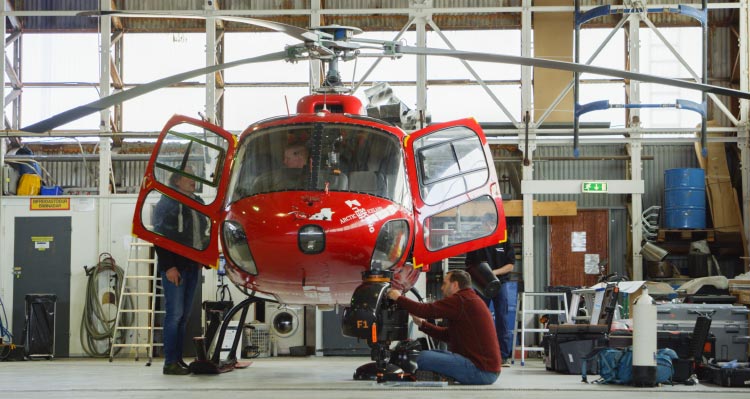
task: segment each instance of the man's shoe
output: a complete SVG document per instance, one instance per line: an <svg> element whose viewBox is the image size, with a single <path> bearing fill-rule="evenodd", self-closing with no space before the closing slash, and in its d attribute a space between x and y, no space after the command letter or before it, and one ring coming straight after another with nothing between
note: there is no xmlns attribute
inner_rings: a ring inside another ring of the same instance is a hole
<svg viewBox="0 0 750 399"><path fill-rule="evenodd" d="M511 365L511 359L509 358L504 358L502 362L502 367L510 367Z"/></svg>
<svg viewBox="0 0 750 399"><path fill-rule="evenodd" d="M415 376L417 381L432 381L447 382L450 386L456 383L455 379L451 377L435 372L426 370L416 370Z"/></svg>
<svg viewBox="0 0 750 399"><path fill-rule="evenodd" d="M182 368L189 369L189 365L183 360L182 359L178 361L177 364L179 364Z"/></svg>
<svg viewBox="0 0 750 399"><path fill-rule="evenodd" d="M166 375L186 375L190 374L190 371L186 368L181 367L178 363L172 363L164 365L163 370L163 374Z"/></svg>

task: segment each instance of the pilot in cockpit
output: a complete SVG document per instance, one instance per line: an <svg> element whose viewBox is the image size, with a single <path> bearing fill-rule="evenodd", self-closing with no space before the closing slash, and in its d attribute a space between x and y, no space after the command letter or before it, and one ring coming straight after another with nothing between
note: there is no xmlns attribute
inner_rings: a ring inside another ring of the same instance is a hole
<svg viewBox="0 0 750 399"><path fill-rule="evenodd" d="M284 156L283 163L286 168L295 169L300 169L304 167L307 163L308 159L308 153L307 149L304 145L300 144L293 144L286 147L284 151Z"/></svg>
<svg viewBox="0 0 750 399"><path fill-rule="evenodd" d="M253 192L263 192L296 189L304 189L307 176L310 169L306 167L309 161L309 153L304 144L298 143L288 144L284 149L282 162L284 167L266 173L258 177L253 186Z"/></svg>

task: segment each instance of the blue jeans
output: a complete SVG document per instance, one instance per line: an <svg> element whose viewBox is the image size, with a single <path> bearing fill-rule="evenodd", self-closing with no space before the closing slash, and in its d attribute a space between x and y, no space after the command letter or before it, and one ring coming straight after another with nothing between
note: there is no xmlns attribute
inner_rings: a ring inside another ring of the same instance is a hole
<svg viewBox="0 0 750 399"><path fill-rule="evenodd" d="M499 373L484 371L478 368L468 359L458 354L442 350L430 350L421 352L417 359L417 366L418 370L430 371L442 374L453 378L458 382L465 385L488 385L492 384L497 380Z"/></svg>
<svg viewBox="0 0 750 399"><path fill-rule="evenodd" d="M508 329L507 317L509 304L508 301L508 284L503 283L497 295L491 299L480 295L488 306L493 311L494 315L495 328L501 351L501 355L503 359L511 359L512 343L512 330Z"/></svg>
<svg viewBox="0 0 750 399"><path fill-rule="evenodd" d="M187 267L180 272L181 278L181 282L179 286L175 285L166 279L166 272L160 272L164 294L165 310L166 311L163 328L164 351L165 359L165 365L175 363L182 360L182 351L186 326L188 320L190 315L192 305L200 275L200 267Z"/></svg>

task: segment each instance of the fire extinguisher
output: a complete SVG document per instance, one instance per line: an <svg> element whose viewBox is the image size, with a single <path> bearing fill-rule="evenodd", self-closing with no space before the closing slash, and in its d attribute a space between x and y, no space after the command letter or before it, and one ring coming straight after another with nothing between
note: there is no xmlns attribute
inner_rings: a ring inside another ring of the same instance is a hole
<svg viewBox="0 0 750 399"><path fill-rule="evenodd" d="M633 386L650 387L656 386L656 381L657 365L656 361L657 343L657 309L652 297L648 295L648 289L644 286L640 297L636 299L633 308L634 312L633 331L633 362L632 366L633 378Z"/></svg>

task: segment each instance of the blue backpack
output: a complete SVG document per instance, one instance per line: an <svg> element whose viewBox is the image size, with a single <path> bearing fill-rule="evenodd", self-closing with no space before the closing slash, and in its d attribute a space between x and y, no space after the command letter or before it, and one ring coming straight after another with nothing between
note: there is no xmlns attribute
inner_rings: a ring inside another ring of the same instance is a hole
<svg viewBox="0 0 750 399"><path fill-rule="evenodd" d="M600 378L593 383L614 384L630 384L632 380L632 347L628 347L623 349L613 348L598 348L593 351L583 358L582 371L582 382L587 382L587 366L589 361L594 360L598 369Z"/></svg>
<svg viewBox="0 0 750 399"><path fill-rule="evenodd" d="M593 351L583 358L582 371L582 381L587 383L587 362L594 359L598 368L600 378L593 383L628 385L632 383L632 347L628 347L623 349L611 348L598 348ZM672 364L672 360L678 357L674 350L667 348L658 350L656 357L657 363L657 383L661 383L672 382L672 378L674 371Z"/></svg>

